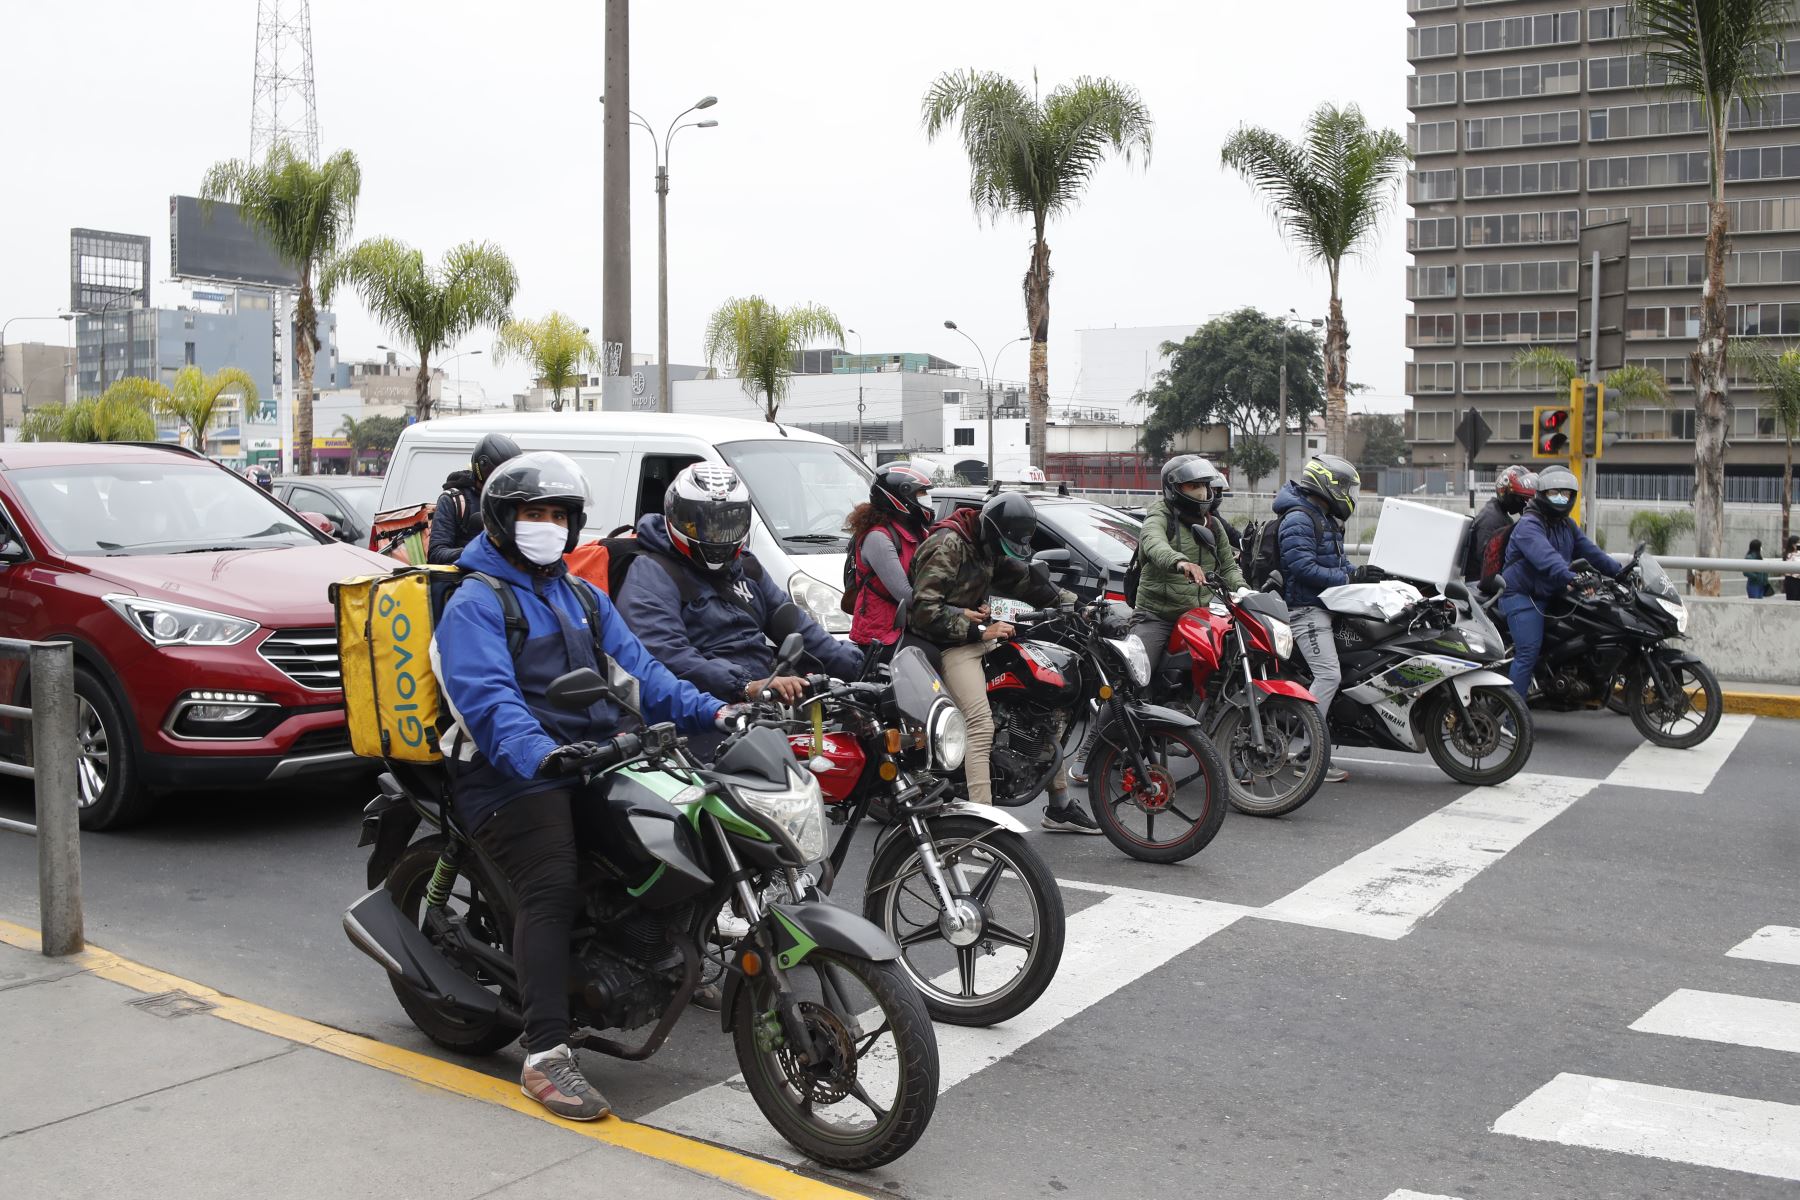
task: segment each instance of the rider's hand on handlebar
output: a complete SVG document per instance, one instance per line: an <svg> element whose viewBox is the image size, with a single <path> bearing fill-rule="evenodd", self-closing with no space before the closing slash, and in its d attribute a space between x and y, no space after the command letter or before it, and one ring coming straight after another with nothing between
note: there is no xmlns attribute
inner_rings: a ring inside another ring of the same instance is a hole
<svg viewBox="0 0 1800 1200"><path fill-rule="evenodd" d="M1350 574L1351 583L1369 583L1382 581L1388 577L1386 572L1372 564L1363 564L1354 568Z"/></svg>
<svg viewBox="0 0 1800 1200"><path fill-rule="evenodd" d="M806 685L804 678L788 675L786 676L775 676L752 682L746 690L748 695L757 699L767 699L772 695L785 703L792 704L801 699L805 693Z"/></svg>
<svg viewBox="0 0 1800 1200"><path fill-rule="evenodd" d="M734 732L742 728L751 711L751 705L743 703L734 703L721 708L714 718L715 727L724 732Z"/></svg>
<svg viewBox="0 0 1800 1200"><path fill-rule="evenodd" d="M971 622L977 624L985 622L990 617L990 606L985 604L977 609L962 609L963 615Z"/></svg>
<svg viewBox="0 0 1800 1200"><path fill-rule="evenodd" d="M982 641L988 642L1012 638L1016 632L1013 625L1007 622L1001 621L986 626L982 631Z"/></svg>
<svg viewBox="0 0 1800 1200"><path fill-rule="evenodd" d="M590 761L604 752L602 744L592 741L584 741L558 747L545 757L539 768L538 774L551 778L564 778L580 774Z"/></svg>
<svg viewBox="0 0 1800 1200"><path fill-rule="evenodd" d="M1207 584L1207 577L1204 570L1199 564L1191 562L1182 562L1179 568L1181 572L1197 585L1203 586Z"/></svg>

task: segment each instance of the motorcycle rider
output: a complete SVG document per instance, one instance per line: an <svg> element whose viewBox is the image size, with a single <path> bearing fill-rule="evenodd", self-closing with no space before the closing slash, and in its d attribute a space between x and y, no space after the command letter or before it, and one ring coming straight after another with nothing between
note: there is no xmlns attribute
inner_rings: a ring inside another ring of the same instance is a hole
<svg viewBox="0 0 1800 1200"><path fill-rule="evenodd" d="M1229 480L1222 472L1216 474L1212 482L1212 495L1209 505L1209 514L1217 520L1227 536L1234 554L1242 555L1245 534L1229 521L1219 515L1223 501L1231 490Z"/></svg>
<svg viewBox="0 0 1800 1200"><path fill-rule="evenodd" d="M970 801L980 804L993 803L989 757L994 731L981 657L1000 641L1013 636L1016 629L1006 621L990 621L989 595L994 591L1040 607L1075 603L1074 594L1030 575L1031 543L1038 522L1033 504L1019 492L1002 492L989 498L980 509L963 508L935 524L915 555L909 575L914 597L907 616L909 634L927 644L940 663L943 682L968 723L965 769ZM1052 780L1042 825L1046 830L1098 835L1098 825L1069 798L1066 763Z"/></svg>
<svg viewBox="0 0 1800 1200"><path fill-rule="evenodd" d="M484 532L484 521L481 509L481 493L485 482L500 465L522 453L520 447L507 435L495 433L485 436L477 445L471 457L471 469L454 471L446 478L431 521L428 554L428 563L443 565L456 563L463 549Z"/></svg>
<svg viewBox="0 0 1800 1200"><path fill-rule="evenodd" d="M1503 577L1506 587L1499 604L1515 647L1509 676L1520 697L1527 697L1546 629L1542 603L1561 591L1578 586L1572 562L1579 557L1604 576L1616 578L1624 568L1585 536L1571 516L1579 491L1579 482L1569 468L1555 464L1538 473L1538 492L1507 542Z"/></svg>
<svg viewBox="0 0 1800 1200"><path fill-rule="evenodd" d="M870 488L870 499L852 510L848 523L852 535L850 551L858 581L849 640L869 653L886 653L902 636L901 610L913 597L907 571L932 522L932 513L925 505L931 483L923 472L905 463L891 463L879 468Z"/></svg>
<svg viewBox="0 0 1800 1200"><path fill-rule="evenodd" d="M1526 467L1515 464L1501 469L1496 478L1494 495L1473 520L1466 549L1463 571L1465 582L1479 585L1489 574L1484 566L1490 544L1495 536L1509 528L1537 493L1538 476Z"/></svg>
<svg viewBox="0 0 1800 1200"><path fill-rule="evenodd" d="M1319 454L1308 460L1298 479L1286 483L1273 502L1273 511L1280 519L1278 541L1284 592L1295 642L1312 671L1311 689L1326 720L1342 679L1330 612L1322 603L1320 592L1351 581L1351 567L1344 548L1344 524L1354 512L1361 479L1355 467L1339 455ZM1329 766L1324 781L1335 783L1348 779L1347 771Z"/></svg>
<svg viewBox="0 0 1800 1200"><path fill-rule="evenodd" d="M577 885L578 845L606 838L603 784L580 781L581 764L626 720L621 708L605 699L578 713L550 705L545 689L558 675L587 666L619 682L615 666L634 679L646 721L671 721L688 733L724 725L735 709L671 675L631 633L603 592L568 576L562 556L574 546L592 497L576 463L558 452L537 452L516 457L489 474L479 503L485 533L464 547L457 564L509 585L526 621L526 639L516 658L510 651L501 603L487 583L465 579L443 609L430 651L454 723L445 733L443 745L457 815L515 890L519 908L511 940L523 998L525 1056L520 1089L556 1115L575 1120L598 1120L611 1106L582 1073L571 1050L568 981L571 923L582 898ZM589 588L600 627L592 630L575 588Z"/></svg>
<svg viewBox="0 0 1800 1200"><path fill-rule="evenodd" d="M1211 604L1217 590L1229 595L1247 586L1222 521L1213 515L1213 500L1223 477L1206 458L1189 453L1170 459L1161 470L1161 496L1148 507L1139 540L1140 571L1133 626L1149 657L1152 679L1160 664L1176 621L1189 610ZM1209 529L1215 538L1213 546L1203 545L1190 529L1196 523Z"/></svg>

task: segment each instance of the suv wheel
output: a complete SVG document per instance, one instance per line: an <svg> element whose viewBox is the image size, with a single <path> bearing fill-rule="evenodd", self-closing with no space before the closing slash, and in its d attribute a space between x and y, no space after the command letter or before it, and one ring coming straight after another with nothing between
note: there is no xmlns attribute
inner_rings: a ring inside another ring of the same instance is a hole
<svg viewBox="0 0 1800 1200"><path fill-rule="evenodd" d="M81 827L86 830L104 830L122 827L146 818L155 800L141 782L135 759L135 747L120 708L100 679L85 669L75 670L77 761L77 794Z"/></svg>

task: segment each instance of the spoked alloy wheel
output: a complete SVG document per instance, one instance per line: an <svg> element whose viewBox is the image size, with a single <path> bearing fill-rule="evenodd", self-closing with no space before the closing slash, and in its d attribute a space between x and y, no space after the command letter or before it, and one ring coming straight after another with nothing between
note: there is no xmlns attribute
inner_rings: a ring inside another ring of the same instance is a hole
<svg viewBox="0 0 1800 1200"><path fill-rule="evenodd" d="M1455 781L1477 786L1491 786L1506 781L1519 771L1530 757L1535 733L1523 699L1510 687L1478 687L1472 690L1464 709L1466 719L1457 709L1448 685L1440 688L1425 704L1421 736L1434 762Z"/></svg>
<svg viewBox="0 0 1800 1200"><path fill-rule="evenodd" d="M1711 670L1700 662L1662 663L1663 669L1674 681L1672 697L1661 696L1656 676L1646 672L1635 676L1624 688L1629 717L1642 736L1657 745L1673 748L1691 748L1705 741L1717 728L1723 709L1720 685Z"/></svg>
<svg viewBox="0 0 1800 1200"><path fill-rule="evenodd" d="M838 1169L863 1170L893 1162L913 1146L928 1125L938 1091L938 1046L922 999L899 965L815 949L802 964L785 972L805 1028L820 1054L810 1063L790 1040L775 1004L773 983L765 973L738 989L732 1020L738 1062L748 1088L762 1113L780 1135L815 1161Z"/></svg>
<svg viewBox="0 0 1800 1200"><path fill-rule="evenodd" d="M105 726L96 710L86 697L76 696L77 769L78 805L86 810L100 801L105 792L110 772L110 743Z"/></svg>
<svg viewBox="0 0 1800 1200"><path fill-rule="evenodd" d="M945 913L923 869L917 844L903 831L891 838L871 866L864 916L885 931L901 948L901 965L922 994L933 1019L950 1024L987 1026L1013 1017L1030 1006L1050 984L1061 958L1065 932L1064 906L1056 878L1031 846L1016 834L974 817L941 817L925 822L953 892L953 905L964 923L959 928Z"/></svg>
<svg viewBox="0 0 1800 1200"><path fill-rule="evenodd" d="M1089 769L1090 806L1103 833L1120 851L1143 861L1172 864L1200 852L1219 831L1227 804L1226 768L1216 748L1196 727L1148 723L1143 727L1145 770L1141 774L1131 765L1129 753L1118 743L1123 731L1113 730L1096 748Z"/></svg>
<svg viewBox="0 0 1800 1200"><path fill-rule="evenodd" d="M1326 726L1316 704L1285 696L1269 696L1257 706L1266 746L1259 751L1253 741L1249 709L1234 705L1227 707L1211 737L1226 758L1232 807L1244 814L1273 817L1294 811L1307 802L1322 784L1328 765Z"/></svg>

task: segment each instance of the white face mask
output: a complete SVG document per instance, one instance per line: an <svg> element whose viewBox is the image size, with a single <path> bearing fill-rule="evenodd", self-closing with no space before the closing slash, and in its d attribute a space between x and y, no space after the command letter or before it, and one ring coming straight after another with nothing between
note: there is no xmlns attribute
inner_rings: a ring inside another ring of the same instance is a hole
<svg viewBox="0 0 1800 1200"><path fill-rule="evenodd" d="M567 528L549 522L517 520L514 527L514 539L520 555L528 561L540 566L547 566L555 562L563 555L568 535Z"/></svg>

